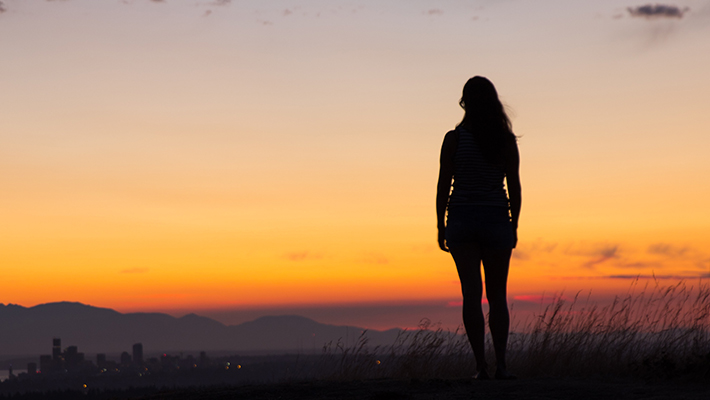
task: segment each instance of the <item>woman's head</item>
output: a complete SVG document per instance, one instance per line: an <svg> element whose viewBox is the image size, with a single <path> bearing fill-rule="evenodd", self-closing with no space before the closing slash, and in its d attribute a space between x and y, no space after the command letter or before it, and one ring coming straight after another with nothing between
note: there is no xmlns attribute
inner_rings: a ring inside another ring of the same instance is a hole
<svg viewBox="0 0 710 400"><path fill-rule="evenodd" d="M479 76L475 76L467 81L463 89L463 94L458 104L467 112L482 108L491 108L500 104L497 92L493 84L486 78Z"/></svg>
<svg viewBox="0 0 710 400"><path fill-rule="evenodd" d="M488 129L500 130L511 132L511 126L510 121L505 112L502 104L499 99L497 91L491 81L484 77L479 76L475 76L466 82L459 104L465 111L465 115L462 124L465 127L471 128L484 126Z"/></svg>
<svg viewBox="0 0 710 400"><path fill-rule="evenodd" d="M506 136L513 135L511 123L498 96L496 89L489 79L479 76L475 76L466 82L459 104L465 111L464 118L459 125L471 132L476 136L487 158L497 164L501 162L503 146Z"/></svg>

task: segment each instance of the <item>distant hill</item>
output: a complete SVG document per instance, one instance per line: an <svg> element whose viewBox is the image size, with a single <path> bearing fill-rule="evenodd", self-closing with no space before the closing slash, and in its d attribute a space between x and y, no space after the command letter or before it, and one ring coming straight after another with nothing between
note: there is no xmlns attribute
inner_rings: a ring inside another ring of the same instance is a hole
<svg viewBox="0 0 710 400"><path fill-rule="evenodd" d="M120 313L111 309L95 307L79 303L58 302L38 305L30 308L11 304L0 304L0 355L18 355L51 354L52 337L61 338L63 348L72 345L78 346L79 351L90 354L130 351L134 343L142 343L145 353L172 351L183 351L188 352L203 351L267 352L272 353L297 352L309 353L320 350L326 342L348 341L351 345L364 329L359 327L326 325L301 316L266 316L239 325L227 326L212 319L192 314L177 318L161 313ZM392 344L400 329L385 331L367 331L368 343L373 346Z"/></svg>

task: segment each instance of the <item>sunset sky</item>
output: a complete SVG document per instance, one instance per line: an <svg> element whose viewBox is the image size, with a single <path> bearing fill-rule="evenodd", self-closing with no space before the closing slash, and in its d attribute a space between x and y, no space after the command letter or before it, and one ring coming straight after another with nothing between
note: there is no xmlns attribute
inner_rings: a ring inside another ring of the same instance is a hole
<svg viewBox="0 0 710 400"><path fill-rule="evenodd" d="M27 306L56 301L75 301L121 311L194 312L232 324L266 314L301 314L323 322L379 328L414 326L423 316L450 326L458 323L460 291L452 258L437 248L434 200L442 136L464 115L457 104L464 82L473 75L485 75L497 86L519 136L523 201L518 246L512 259L509 292L514 308L539 307L540 295L583 290L604 299L627 290L633 278L655 276L661 280L710 278L710 1L680 1L643 9L645 2L611 0L463 1L390 0L386 1L110 0L0 0L0 302Z"/></svg>

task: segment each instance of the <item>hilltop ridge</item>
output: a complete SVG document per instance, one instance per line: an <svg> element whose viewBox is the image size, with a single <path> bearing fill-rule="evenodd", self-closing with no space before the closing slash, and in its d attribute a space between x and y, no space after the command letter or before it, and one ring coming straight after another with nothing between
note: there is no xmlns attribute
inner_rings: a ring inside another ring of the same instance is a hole
<svg viewBox="0 0 710 400"><path fill-rule="evenodd" d="M295 315L265 316L237 325L227 326L216 320L194 314L176 317L161 313L123 313L107 308L102 308L75 302L55 302L28 307L12 304L0 304L0 355L11 355L50 354L52 338L60 337L64 346L77 345L80 351L87 353L108 353L126 351L135 343L142 343L147 351L229 351L278 353L289 352L313 353L320 350L325 343L343 341L354 342L366 328L323 324L308 318ZM391 344L401 329L393 329L385 331L368 330L368 343L373 346Z"/></svg>

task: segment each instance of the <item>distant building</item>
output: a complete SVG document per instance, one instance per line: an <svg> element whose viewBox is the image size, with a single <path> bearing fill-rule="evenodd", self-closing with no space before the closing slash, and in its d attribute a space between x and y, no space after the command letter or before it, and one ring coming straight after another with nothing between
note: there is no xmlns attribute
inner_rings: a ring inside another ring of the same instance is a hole
<svg viewBox="0 0 710 400"><path fill-rule="evenodd" d="M61 339L59 338L53 338L53 341L52 356L54 360L59 360L61 357L61 352L62 354L61 347Z"/></svg>
<svg viewBox="0 0 710 400"><path fill-rule="evenodd" d="M106 354L104 353L100 353L96 355L97 368L103 369L106 368Z"/></svg>
<svg viewBox="0 0 710 400"><path fill-rule="evenodd" d="M41 355L40 358L40 371L43 373L48 373L52 371L53 359L54 358L50 355Z"/></svg>
<svg viewBox="0 0 710 400"><path fill-rule="evenodd" d="M27 364L27 372L29 375L33 375L37 373L37 363L31 362Z"/></svg>
<svg viewBox="0 0 710 400"><path fill-rule="evenodd" d="M65 368L69 370L75 370L82 366L84 362L84 353L79 353L77 346L69 346L63 354L64 359L65 363Z"/></svg>
<svg viewBox="0 0 710 400"><path fill-rule="evenodd" d="M133 359L133 363L138 366L141 366L143 363L143 348L142 343L137 343L133 345L132 351Z"/></svg>
<svg viewBox="0 0 710 400"><path fill-rule="evenodd" d="M120 358L120 364L125 367L131 365L131 355L127 352L124 351L121 355Z"/></svg>

